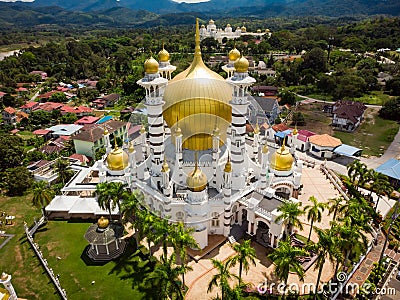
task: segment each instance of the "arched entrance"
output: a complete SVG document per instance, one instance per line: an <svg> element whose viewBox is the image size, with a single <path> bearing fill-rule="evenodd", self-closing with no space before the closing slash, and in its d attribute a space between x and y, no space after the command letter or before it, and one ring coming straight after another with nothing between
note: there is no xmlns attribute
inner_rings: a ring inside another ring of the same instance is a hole
<svg viewBox="0 0 400 300"><path fill-rule="evenodd" d="M281 187L277 187L275 193L276 195L281 197L285 199L289 199L291 194L291 190L288 187L284 186L279 186Z"/></svg>
<svg viewBox="0 0 400 300"><path fill-rule="evenodd" d="M265 222L259 219L256 234L256 241L265 247L270 247L270 243L271 237L270 229L269 225Z"/></svg>

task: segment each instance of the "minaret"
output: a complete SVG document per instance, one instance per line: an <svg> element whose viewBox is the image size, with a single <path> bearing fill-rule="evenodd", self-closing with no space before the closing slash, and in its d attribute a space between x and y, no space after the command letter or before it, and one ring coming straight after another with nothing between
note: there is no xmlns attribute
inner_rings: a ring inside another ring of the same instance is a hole
<svg viewBox="0 0 400 300"><path fill-rule="evenodd" d="M108 154L111 150L112 149L110 140L110 136L109 131L105 127L103 134L105 141L106 150L106 154Z"/></svg>
<svg viewBox="0 0 400 300"><path fill-rule="evenodd" d="M147 145L146 130L144 125L142 124L140 131L140 137L142 150L143 160L146 160L147 156Z"/></svg>
<svg viewBox="0 0 400 300"><path fill-rule="evenodd" d="M130 172L134 181L135 180L137 179L137 172L136 159L135 154L136 156L136 151L134 147L132 140L129 144L128 150L129 156Z"/></svg>
<svg viewBox="0 0 400 300"><path fill-rule="evenodd" d="M170 183L170 169L168 164L165 158L164 159L164 160L161 171L162 175L162 190L163 194L167 197L169 197L171 196Z"/></svg>
<svg viewBox="0 0 400 300"><path fill-rule="evenodd" d="M238 49L236 49L236 45L229 53L228 56L229 60L227 65L222 66L222 68L227 74L228 78L232 76L233 75L235 70L234 65L235 61L239 59L241 55Z"/></svg>
<svg viewBox="0 0 400 300"><path fill-rule="evenodd" d="M213 180L212 182L214 187L216 188L216 184L217 168L219 158L220 148L220 131L218 127L216 126L215 126L212 137L213 139L213 146L212 153L213 161L212 159L213 173Z"/></svg>
<svg viewBox="0 0 400 300"><path fill-rule="evenodd" d="M8 299L6 300L17 300L18 298L14 288L11 282L12 276L3 272L0 278L0 283L2 283L7 291L9 295Z"/></svg>
<svg viewBox="0 0 400 300"><path fill-rule="evenodd" d="M246 182L247 168L245 164L246 146L245 142L246 128L246 116L249 104L248 97L248 89L255 81L255 79L249 76L248 73L249 61L244 57L242 57L235 62L235 72L233 77L227 79L227 81L233 85L234 89L231 103L232 109L231 141L232 169L232 187L236 190L244 189Z"/></svg>
<svg viewBox="0 0 400 300"><path fill-rule="evenodd" d="M260 188L264 190L267 186L267 179L266 177L269 171L268 152L268 148L267 143L266 141L263 147L262 146L261 163L261 173L260 171L261 181Z"/></svg>
<svg viewBox="0 0 400 300"><path fill-rule="evenodd" d="M256 161L254 162L258 162L258 156L260 141L260 129L258 123L257 123L253 133L254 133L253 140L253 146L252 144L253 150L253 159Z"/></svg>
<svg viewBox="0 0 400 300"><path fill-rule="evenodd" d="M158 68L159 66L158 62L151 56L144 64L145 73L145 77L138 81L136 83L145 88L146 92L146 100L145 105L148 112L149 134L149 139L151 162L151 183L153 188L159 188L161 183L161 173L162 163L164 159L164 120L162 115L164 102L163 97L164 90L168 80L160 76Z"/></svg>
<svg viewBox="0 0 400 300"><path fill-rule="evenodd" d="M183 138L182 132L179 126L177 120L176 126L177 126L174 134L175 140L175 147L176 163L178 167L178 184L181 185L183 184L183 173L182 166L183 162L182 143L183 143L182 136Z"/></svg>
<svg viewBox="0 0 400 300"><path fill-rule="evenodd" d="M170 80L171 80L171 74L176 70L176 66L170 64L170 55L166 49L165 51L164 44L163 42L162 50L158 53L159 63L159 71L162 77L167 79Z"/></svg>
<svg viewBox="0 0 400 300"><path fill-rule="evenodd" d="M228 155L228 159L224 169L224 183L223 187L224 199L224 236L228 236L230 232L231 206L231 178L232 166L230 161L230 157Z"/></svg>
<svg viewBox="0 0 400 300"><path fill-rule="evenodd" d="M295 128L292 133L290 149L290 153L294 156L295 156L296 149L297 137L298 133L297 126L296 124Z"/></svg>

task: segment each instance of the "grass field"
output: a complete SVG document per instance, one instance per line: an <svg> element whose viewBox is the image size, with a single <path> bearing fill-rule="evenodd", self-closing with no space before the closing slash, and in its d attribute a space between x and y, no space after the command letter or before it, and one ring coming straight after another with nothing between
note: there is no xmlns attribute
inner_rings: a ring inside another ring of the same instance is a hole
<svg viewBox="0 0 400 300"><path fill-rule="evenodd" d="M354 146L363 149L363 154L371 156L379 156L383 154L394 138L399 129L399 125L397 122L383 119L378 116L378 109L368 108L365 113L365 119L360 126L355 132L351 133L335 131L334 136L341 139L342 143Z"/></svg>
<svg viewBox="0 0 400 300"><path fill-rule="evenodd" d="M40 245L41 250L56 274L60 274L60 282L67 292L68 299L150 299L153 292L151 288L140 285L140 292L139 285L152 269L151 264L141 260L138 255L131 255L134 247L129 247L128 255L119 261L113 261L103 265L96 265L89 263L82 254L89 243L82 237L91 223L77 223L62 221L51 221L38 231L34 237L36 242ZM40 210L31 206L31 195L20 197L0 197L0 208L8 214L17 216L12 226L3 226L2 230L15 235L0 251L0 272L5 271L13 276L12 282L19 297L29 299L60 299L50 280L30 246L25 237L23 226L24 221L31 225L35 217L40 218ZM58 255L62 260L56 259Z"/></svg>

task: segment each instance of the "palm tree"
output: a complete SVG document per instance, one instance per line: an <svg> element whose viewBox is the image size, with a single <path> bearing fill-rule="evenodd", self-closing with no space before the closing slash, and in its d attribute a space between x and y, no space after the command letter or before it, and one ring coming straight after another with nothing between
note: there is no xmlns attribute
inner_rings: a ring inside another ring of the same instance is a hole
<svg viewBox="0 0 400 300"><path fill-rule="evenodd" d="M335 232L331 229L327 229L323 230L318 228L314 228L318 236L318 242L309 246L309 250L313 251L317 256L315 267L318 271L317 280L314 293L314 299L316 299L318 292L318 288L322 273L323 267L327 258L328 258L332 261L340 259L341 255L340 249L338 247L336 240Z"/></svg>
<svg viewBox="0 0 400 300"><path fill-rule="evenodd" d="M186 270L187 247L194 249L199 249L199 246L193 236L194 228L186 228L182 222L180 222L173 226L171 232L172 237L171 241L175 249L178 251L182 267ZM182 273L182 278L183 288L185 288L185 273L186 272Z"/></svg>
<svg viewBox="0 0 400 300"><path fill-rule="evenodd" d="M275 265L275 273L280 280L284 282L285 285L283 299L285 296L289 274L291 272L295 272L299 277L301 281L303 281L305 272L297 258L308 255L307 251L303 249L296 247L292 246L289 238L285 241L280 241L278 247L272 253L267 256L272 260Z"/></svg>
<svg viewBox="0 0 400 300"><path fill-rule="evenodd" d="M171 233L172 229L168 222L168 220L157 217L156 217L154 222L152 226L154 235L153 237L153 241L155 245L159 244L161 242L162 244L164 260L166 260L168 255L167 250L167 246L168 242L172 239Z"/></svg>
<svg viewBox="0 0 400 300"><path fill-rule="evenodd" d="M207 292L210 292L214 286L218 287L218 285L221 289L221 300L224 300L226 295L230 292L229 280L231 280L234 278L238 278L237 276L229 272L229 268L231 264L230 260L227 260L225 263L214 259L211 259L213 266L217 269L218 273L214 275L209 283Z"/></svg>
<svg viewBox="0 0 400 300"><path fill-rule="evenodd" d="M287 222L287 229L289 230L289 234L291 234L294 226L298 227L300 230L304 230L301 222L298 218L304 213L299 207L299 203L294 202L289 200L286 200L277 210L282 213L276 218L276 222L278 222L282 220Z"/></svg>
<svg viewBox="0 0 400 300"><path fill-rule="evenodd" d="M126 193L125 186L126 188L127 184L119 182L110 182L109 185L111 197L111 205L110 205L112 210L118 207L118 210L120 214L120 218L122 218L121 211L121 205L120 203L122 199L126 196L127 191Z"/></svg>
<svg viewBox="0 0 400 300"><path fill-rule="evenodd" d="M154 270L146 279L153 286L158 287L159 295L160 299L179 299L183 300L184 298L181 288L181 283L178 276L182 275L183 271L181 266L175 266L175 256L171 255L167 260L162 255L160 263L157 264Z"/></svg>
<svg viewBox="0 0 400 300"><path fill-rule="evenodd" d="M242 244L236 243L232 245L231 245L237 254L233 257L231 259L231 266L235 266L238 261L239 263L239 282L241 282L242 273L242 269L244 269L247 275L247 273L250 267L250 263L252 263L255 267L256 265L256 253L255 249L251 246L251 240L246 240L241 243Z"/></svg>
<svg viewBox="0 0 400 300"><path fill-rule="evenodd" d="M98 203L101 208L105 210L108 210L110 218L111 221L112 219L112 212L111 214L112 206L112 197L113 197L111 193L110 184L106 182L102 183L100 183L96 185L96 192Z"/></svg>
<svg viewBox="0 0 400 300"><path fill-rule="evenodd" d="M335 223L338 212L340 212L342 206L343 206L342 202L344 201L344 198L340 196L341 197L333 198L329 199L327 205L329 213L329 216L332 212L333 214L332 221Z"/></svg>
<svg viewBox="0 0 400 300"><path fill-rule="evenodd" d="M314 196L310 196L308 200L312 202L312 205L308 205L304 207L304 212L307 212L307 220L311 222L310 227L311 225L310 230L308 238L307 243L309 243L311 236L312 231L314 222L321 222L322 216L323 211L325 210L326 204L318 202L318 201Z"/></svg>
<svg viewBox="0 0 400 300"><path fill-rule="evenodd" d="M356 188L358 191L358 187L364 185L364 183L369 181L369 172L367 166L363 163L357 160L354 160L351 164L347 165L348 175L348 176L350 180Z"/></svg>
<svg viewBox="0 0 400 300"><path fill-rule="evenodd" d="M372 188L378 196L377 202L374 208L375 212L376 211L379 203L379 201L382 195L388 195L390 198L390 196L394 189L390 183L387 176L379 173L380 175L381 176L377 176L377 180L372 183Z"/></svg>
<svg viewBox="0 0 400 300"><path fill-rule="evenodd" d="M61 181L63 185L70 180L74 173L70 166L69 162L60 158L55 162L55 170L58 174L58 177L60 181Z"/></svg>
<svg viewBox="0 0 400 300"><path fill-rule="evenodd" d="M43 217L47 216L46 215L45 206L46 206L50 203L54 196L54 192L50 189L48 188L47 183L48 182L42 181L37 181L39 182L34 182L32 186L33 196L32 201L33 205L40 207L42 210Z"/></svg>

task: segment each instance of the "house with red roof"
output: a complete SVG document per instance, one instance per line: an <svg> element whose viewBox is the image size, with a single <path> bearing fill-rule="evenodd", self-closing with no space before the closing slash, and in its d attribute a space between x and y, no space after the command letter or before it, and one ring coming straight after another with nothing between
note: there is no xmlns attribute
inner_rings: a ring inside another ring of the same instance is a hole
<svg viewBox="0 0 400 300"><path fill-rule="evenodd" d="M44 103L42 102L47 102L53 94L58 92L60 92L56 90L52 90L52 91L42 94L37 97L39 100L39 102Z"/></svg>
<svg viewBox="0 0 400 300"><path fill-rule="evenodd" d="M332 125L336 130L347 131L354 131L360 124L364 117L364 112L367 108L362 102L348 101L340 100L335 103L333 107L333 116Z"/></svg>
<svg viewBox="0 0 400 300"><path fill-rule="evenodd" d="M64 115L68 113L71 113L75 114L79 117L84 116L86 116L92 113L92 109L88 107L85 106L73 107L67 105L63 105L60 109L61 114Z"/></svg>
<svg viewBox="0 0 400 300"><path fill-rule="evenodd" d="M73 123L79 125L93 124L97 122L100 118L99 117L89 116L85 116L75 122Z"/></svg>
<svg viewBox="0 0 400 300"><path fill-rule="evenodd" d="M14 108L10 107L6 107L2 112L2 118L4 123L7 124L15 124L17 119L16 112L16 111Z"/></svg>
<svg viewBox="0 0 400 300"><path fill-rule="evenodd" d="M96 99L92 102L92 106L98 109L102 109L109 106L113 106L120 98L120 95L115 93L111 93L113 94L105 95Z"/></svg>
<svg viewBox="0 0 400 300"><path fill-rule="evenodd" d="M298 130L297 135L294 135L293 133L293 142L296 148L297 149L304 152L304 151L308 151L310 148L310 143L309 139L310 137L315 135L315 133L311 131L300 129L302 130Z"/></svg>
<svg viewBox="0 0 400 300"><path fill-rule="evenodd" d="M20 107L21 110L26 113L29 114L35 109L40 106L38 102L30 101L32 102L28 102L24 104L24 105Z"/></svg>
<svg viewBox="0 0 400 300"><path fill-rule="evenodd" d="M32 111L39 110L43 110L49 112L53 111L54 110L58 110L60 109L65 105L61 103L51 102L46 102L44 103L40 103L39 106L38 106L31 110L34 110Z"/></svg>
<svg viewBox="0 0 400 300"><path fill-rule="evenodd" d="M35 71L32 71L28 74L34 75L38 75L40 76L42 80L46 79L48 75L47 74L46 72L38 70L33 70Z"/></svg>

